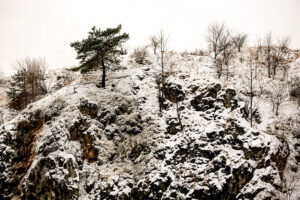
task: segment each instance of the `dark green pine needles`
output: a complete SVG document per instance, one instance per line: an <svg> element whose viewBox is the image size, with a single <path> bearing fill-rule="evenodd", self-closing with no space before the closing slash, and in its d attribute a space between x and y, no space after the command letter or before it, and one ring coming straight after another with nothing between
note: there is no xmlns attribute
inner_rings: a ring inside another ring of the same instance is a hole
<svg viewBox="0 0 300 200"><path fill-rule="evenodd" d="M121 25L119 25L115 28L108 28L105 30L98 29L94 26L89 33L88 38L81 41L78 41L71 43L71 47L74 47L77 53L77 59L80 59L80 66L73 70L80 70L82 74L90 71L98 69L102 66L102 87L105 87L106 69L111 66L119 66L120 60L120 56L125 54L128 52L123 48L123 44L129 39L129 34L125 33L120 34L121 29Z"/></svg>

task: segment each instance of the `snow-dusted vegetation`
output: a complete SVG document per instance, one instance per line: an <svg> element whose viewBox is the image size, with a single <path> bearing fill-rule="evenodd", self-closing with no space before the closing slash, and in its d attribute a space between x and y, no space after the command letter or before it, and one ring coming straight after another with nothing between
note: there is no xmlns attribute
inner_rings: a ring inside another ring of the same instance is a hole
<svg viewBox="0 0 300 200"><path fill-rule="evenodd" d="M290 95L287 85L282 92L283 99L277 113L273 111L273 103L269 93L277 91L272 85L282 83L288 85L299 66L299 52L289 50L290 62L286 78L281 74L274 78L268 78L264 66L253 63L256 75L253 79L253 86L255 93L253 100L253 117L252 128L250 123L249 94L248 85L251 48L245 48L239 53L235 54L229 65L229 77L223 76L219 79L213 57L185 52L181 53L167 52L172 65L166 63L165 68L166 77L162 92L164 99L161 113L159 110L157 76L161 73L161 65L157 63L156 56L150 53L149 58L153 64L137 64L128 57L124 57L123 69L109 73L106 88L95 87L102 71L96 71L82 76L77 72L64 71L48 72L46 81L49 85L49 93L39 100L30 104L12 119L7 118L1 128L1 194L3 199L20 197L27 199L193 199L297 199L299 178L299 110L296 99ZM179 124L178 111L180 114L182 129ZM180 95L181 101L175 101Z"/></svg>
<svg viewBox="0 0 300 200"><path fill-rule="evenodd" d="M129 33L123 32L121 24L111 28L101 29L94 26L83 39L70 43L70 47L75 51L79 64L70 68L48 69L45 58L29 57L17 60L15 73L8 77L0 75L0 199L48 200L127 199L137 200L152 199L176 200L180 199L223 200L300 200L300 50L290 48L290 37L279 38L270 32L252 41L253 37L249 34L232 30L224 23L216 23L209 24L203 37L208 47L191 51L176 51L171 48L169 40L172 36L162 30L150 36L146 44L128 48Z"/></svg>

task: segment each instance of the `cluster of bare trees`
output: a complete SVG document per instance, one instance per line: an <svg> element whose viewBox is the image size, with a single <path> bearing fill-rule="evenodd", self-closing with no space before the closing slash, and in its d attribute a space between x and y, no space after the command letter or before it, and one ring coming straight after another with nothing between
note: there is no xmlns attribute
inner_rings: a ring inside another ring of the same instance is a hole
<svg viewBox="0 0 300 200"><path fill-rule="evenodd" d="M232 33L228 28L226 28L225 24L213 23L215 24L211 24L208 28L208 31L206 37L207 43L208 41L210 51L212 51L215 62L215 64L217 68L217 74L219 79L223 74L223 68L225 65L226 69L226 79L228 79L229 75L229 63L233 56L236 50L239 52L241 51L245 44L247 39L247 34L242 33L238 33L234 35Z"/></svg>
<svg viewBox="0 0 300 200"><path fill-rule="evenodd" d="M287 61L285 58L288 52L288 46L290 41L289 37L285 37L279 40L275 43L272 36L271 32L267 34L266 34L263 40L264 41L259 40L257 48L258 48L258 54L262 54L263 61L265 66L267 69L268 77L270 78L274 78L279 67L283 67L282 68L285 73L283 74L286 74L287 66Z"/></svg>
<svg viewBox="0 0 300 200"><path fill-rule="evenodd" d="M28 104L36 100L39 96L47 93L47 88L45 82L45 72L46 64L45 59L41 58L25 58L25 59L17 61L18 71L15 75L12 76L12 81L11 81L9 89L7 93L10 100L10 107L15 108L13 109L19 110L23 109Z"/></svg>
<svg viewBox="0 0 300 200"><path fill-rule="evenodd" d="M260 88L261 78L257 73L257 69L264 66L267 70L267 76L274 79L279 69L283 71L284 78L287 74L288 63L286 56L288 53L288 46L290 41L289 37L285 37L274 42L272 34L268 33L263 38L259 37L257 39L257 43L255 50L251 50L250 55L250 59L248 64L250 72L246 75L247 77L245 81L246 91L249 101L250 123L253 124L253 113L254 109L253 100L255 97L259 98L262 94L262 89ZM206 39L209 45L209 49L213 54L214 61L217 71L218 78L224 75L228 81L228 79L230 74L229 67L231 59L245 46L248 36L246 33L238 33L234 34L226 27L224 23L214 23L209 26L207 32ZM268 84L262 87L267 87L265 93L272 104L274 113L278 115L280 105L286 100L287 95L287 86L286 81L270 80ZM293 94L295 95L298 91L294 85Z"/></svg>
<svg viewBox="0 0 300 200"><path fill-rule="evenodd" d="M246 72L246 76L244 80L244 84L246 95L249 99L249 103L248 107L250 116L250 121L251 127L253 124L253 114L257 108L256 102L253 100L259 100L264 93L272 105L272 110L274 114L278 115L280 106L286 101L288 94L288 89L286 81L274 80L270 80L266 81L262 76L256 76L255 71L260 63L255 59L257 55L255 51L250 51L249 64L248 62L249 71Z"/></svg>
<svg viewBox="0 0 300 200"><path fill-rule="evenodd" d="M240 52L242 47L244 47L246 41L248 36L246 35L248 34L242 33L237 33L234 37L233 35L232 41L235 47L237 48L238 52Z"/></svg>
<svg viewBox="0 0 300 200"><path fill-rule="evenodd" d="M226 79L228 79L228 64L236 52L240 52L245 45L248 37L248 35L244 33L239 33L233 34L224 24L214 23L209 26L206 37L207 43L208 41L210 51L213 52L213 55L217 69L218 79L224 74L223 68L225 65L226 69ZM257 44L256 59L262 61L267 69L267 73L269 78L273 77L274 78L279 67L283 69L284 74L286 74L287 66L287 61L285 58L288 52L288 46L290 41L289 37L284 37L276 42L275 43L271 33L267 33L262 40L262 38L257 38Z"/></svg>

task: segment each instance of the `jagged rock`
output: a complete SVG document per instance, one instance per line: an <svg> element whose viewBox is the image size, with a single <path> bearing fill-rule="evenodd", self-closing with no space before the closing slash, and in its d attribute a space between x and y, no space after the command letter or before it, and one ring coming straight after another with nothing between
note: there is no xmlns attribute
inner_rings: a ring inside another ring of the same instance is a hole
<svg viewBox="0 0 300 200"><path fill-rule="evenodd" d="M290 153L290 150L288 145L286 141L283 141L281 145L276 153L271 155L271 160L276 163L276 165L278 168L281 179L283 179L283 172L287 163L287 160Z"/></svg>
<svg viewBox="0 0 300 200"><path fill-rule="evenodd" d="M237 95L236 94L235 90L227 88L225 91L225 95L224 93L222 96L224 100L224 104L225 108L231 108L233 111L236 107L237 109L237 100L233 98Z"/></svg>
<svg viewBox="0 0 300 200"><path fill-rule="evenodd" d="M253 177L253 169L249 163L246 163L237 169L233 169L232 172L232 177L227 183L227 187L225 191L222 199L226 200L235 199L236 199L239 192L241 188L243 188Z"/></svg>
<svg viewBox="0 0 300 200"><path fill-rule="evenodd" d="M55 117L59 116L59 113L60 115L62 109L66 107L66 102L64 101L62 101L58 99L58 100L56 99L50 107L46 110L45 115L45 122L49 122L50 121Z"/></svg>
<svg viewBox="0 0 300 200"><path fill-rule="evenodd" d="M221 85L219 84L217 84L211 87L206 88L202 93L194 97L194 98L191 103L192 106L198 111L205 111L214 107L214 103L215 103L218 92L221 90Z"/></svg>
<svg viewBox="0 0 300 200"><path fill-rule="evenodd" d="M82 100L80 103L79 108L80 112L84 115L88 115L92 118L96 118L97 116L98 110L98 106L97 104L88 102L88 100Z"/></svg>
<svg viewBox="0 0 300 200"><path fill-rule="evenodd" d="M195 96L191 102L191 105L198 111L203 111L203 112L208 110L214 108L215 111L221 109L223 108L219 105L219 101L225 108L231 108L231 110L233 110L237 108L237 101L236 94L235 90L227 88L221 90L221 86L220 84L216 84L205 89L201 93L201 94ZM245 109L244 111L247 116L247 113Z"/></svg>
<svg viewBox="0 0 300 200"><path fill-rule="evenodd" d="M274 136L251 128L245 119L249 114L244 105L239 102L234 90L229 88L221 88L221 84L204 85L205 81L196 80L186 93L180 86L194 77L175 78L181 84L167 83L164 89L164 107L181 101L180 109L185 128L179 133L181 129L173 109L165 110L159 115L158 110L155 84L151 73L144 74L141 68L141 79L135 76L125 76L121 85L118 79L113 79L107 88L97 89L94 84L78 85L76 94L68 94L63 88L59 94L48 95L47 100L32 105L22 112L13 120L0 127L0 199L159 199L219 199L223 200L236 199L261 199L261 193L271 199L281 190L280 184L289 153L285 143ZM125 92L121 90L124 82L129 85ZM59 96L61 101L53 102ZM172 80L172 73L167 80ZM295 149L300 147L295 143ZM128 92L129 88L135 92ZM296 162L299 156L295 155Z"/></svg>
<svg viewBox="0 0 300 200"><path fill-rule="evenodd" d="M182 89L182 86L178 84L172 83L166 83L162 89L164 95L166 99L167 99L173 103L177 103L183 100L185 96L185 94Z"/></svg>
<svg viewBox="0 0 300 200"><path fill-rule="evenodd" d="M181 128L177 118L171 118L166 121L166 122L168 126L167 129L167 133L173 135L179 132L180 132Z"/></svg>
<svg viewBox="0 0 300 200"><path fill-rule="evenodd" d="M84 158L88 160L89 162L93 162L97 161L98 151L95 147L93 143L93 139L94 140L91 136L90 133L85 133L87 134L84 134L82 145L83 150L83 154Z"/></svg>
<svg viewBox="0 0 300 200"><path fill-rule="evenodd" d="M72 157L68 158L58 156L56 157L49 156L40 158L34 165L28 173L28 177L22 185L22 193L21 198L24 199L75 199L78 197L78 177L79 175L77 169L78 168L77 164ZM56 176L61 176L57 178L55 178Z"/></svg>
<svg viewBox="0 0 300 200"><path fill-rule="evenodd" d="M133 161L140 156L141 153L145 150L146 146L145 144L139 144L137 145L133 148L128 156L129 159Z"/></svg>

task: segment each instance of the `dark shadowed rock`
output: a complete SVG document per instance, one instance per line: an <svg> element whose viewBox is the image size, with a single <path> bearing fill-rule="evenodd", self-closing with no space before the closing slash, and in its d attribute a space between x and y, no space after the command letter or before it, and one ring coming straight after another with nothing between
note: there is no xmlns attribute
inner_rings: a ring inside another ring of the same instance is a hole
<svg viewBox="0 0 300 200"><path fill-rule="evenodd" d="M164 95L166 99L167 99L173 103L177 103L183 100L185 96L185 94L182 89L182 86L178 84L172 83L166 83L162 89Z"/></svg>

